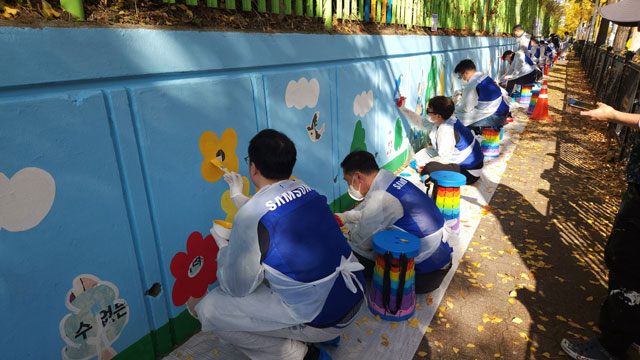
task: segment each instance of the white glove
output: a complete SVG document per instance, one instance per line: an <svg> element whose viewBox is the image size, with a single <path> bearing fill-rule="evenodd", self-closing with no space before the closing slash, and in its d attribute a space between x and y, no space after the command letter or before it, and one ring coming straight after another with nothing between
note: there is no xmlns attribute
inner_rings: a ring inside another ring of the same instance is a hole
<svg viewBox="0 0 640 360"><path fill-rule="evenodd" d="M225 173L223 177L225 181L229 185L230 193L230 197L233 198L240 195L244 195L242 194L244 183L241 175L235 172L231 172L229 173Z"/></svg>
<svg viewBox="0 0 640 360"><path fill-rule="evenodd" d="M214 239L219 249L223 248L229 244L229 240L228 239L224 237L224 235L218 233L215 228L215 224L210 230L210 232Z"/></svg>
<svg viewBox="0 0 640 360"><path fill-rule="evenodd" d="M351 210L341 213L336 213L335 215L339 217L343 224L350 223L355 224L360 222L361 216L361 212L356 210Z"/></svg>
<svg viewBox="0 0 640 360"><path fill-rule="evenodd" d="M452 96L452 101L456 104L460 103L460 102L462 99L462 94L463 90L457 90Z"/></svg>

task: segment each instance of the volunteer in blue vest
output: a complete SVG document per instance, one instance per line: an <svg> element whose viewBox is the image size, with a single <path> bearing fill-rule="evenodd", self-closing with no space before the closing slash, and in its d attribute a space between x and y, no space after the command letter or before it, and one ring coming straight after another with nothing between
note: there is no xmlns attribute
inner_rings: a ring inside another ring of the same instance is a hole
<svg viewBox="0 0 640 360"><path fill-rule="evenodd" d="M455 106L455 115L462 124L480 134L482 127L502 127L505 123L510 109L508 101L511 101L506 92L497 85L492 78L487 75L477 71L474 62L469 59L465 59L456 65L454 71L460 79L467 83L463 90L461 99Z"/></svg>
<svg viewBox="0 0 640 360"><path fill-rule="evenodd" d="M460 173L466 177L466 184L472 184L478 181L482 172L484 156L480 144L476 139L471 131L460 122L454 114L455 106L450 98L443 96L436 96L429 100L426 117L419 116L402 105L399 109L412 125L423 131L428 131L431 143L433 147L428 149L423 149L416 153L415 158L418 167L423 175L438 171L452 171Z"/></svg>
<svg viewBox="0 0 640 360"><path fill-rule="evenodd" d="M330 359L326 352L311 344L337 338L353 320L363 301L363 267L354 256L332 214L325 198L300 180L289 179L296 160L296 150L292 141L285 135L275 130L268 129L260 132L250 141L248 152L250 178L259 191L243 204L235 216L228 242L216 239L219 245L217 278L219 285L206 295L195 307L195 312L202 324L202 331L213 331L217 337L234 345L252 359L290 359L295 360ZM231 198L242 197L242 181L240 176L231 173L226 179L230 184Z"/></svg>
<svg viewBox="0 0 640 360"><path fill-rule="evenodd" d="M536 39L532 38L531 41L530 57L535 66L541 67L541 56L544 52L544 48L541 49L540 43Z"/></svg>
<svg viewBox="0 0 640 360"><path fill-rule="evenodd" d="M525 32L523 28L519 23L513 27L513 36L516 38L517 50L522 50L526 53L531 50L531 35Z"/></svg>
<svg viewBox="0 0 640 360"><path fill-rule="evenodd" d="M515 52L508 50L503 53L502 59L510 64L509 71L501 78L500 85L506 89L507 93L511 95L516 84L522 85L531 84L539 80L542 75L541 71L537 68L529 56L522 50L518 50Z"/></svg>
<svg viewBox="0 0 640 360"><path fill-rule="evenodd" d="M394 228L402 230L414 235L421 240L420 253L414 258L415 264L416 292L421 293L434 290L432 279L429 275L435 271L448 269L451 263L451 248L444 237L444 218L434 202L426 193L404 178L396 177L393 173L379 168L373 155L366 151L354 151L347 155L341 164L344 178L348 185L348 193L354 200L362 202L355 209L336 215L342 224L350 224L349 243L360 261L365 267L365 273L369 278L375 264L376 254L372 247L372 236L381 231Z"/></svg>

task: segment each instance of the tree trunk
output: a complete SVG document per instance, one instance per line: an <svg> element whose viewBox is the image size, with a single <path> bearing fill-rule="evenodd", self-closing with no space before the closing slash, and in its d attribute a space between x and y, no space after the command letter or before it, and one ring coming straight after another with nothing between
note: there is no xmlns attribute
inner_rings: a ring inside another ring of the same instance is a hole
<svg viewBox="0 0 640 360"><path fill-rule="evenodd" d="M613 46L613 51L616 52L626 49L626 43L631 29L630 27L618 26L617 32L614 39L612 46Z"/></svg>

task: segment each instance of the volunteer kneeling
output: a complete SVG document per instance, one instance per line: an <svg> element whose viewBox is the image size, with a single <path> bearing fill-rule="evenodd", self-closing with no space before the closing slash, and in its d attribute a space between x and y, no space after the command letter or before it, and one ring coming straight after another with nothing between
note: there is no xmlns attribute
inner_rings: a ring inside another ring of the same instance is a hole
<svg viewBox="0 0 640 360"><path fill-rule="evenodd" d="M415 257L415 269L416 293L431 291L433 277L428 275L435 271L448 268L451 262L451 247L444 240L444 219L433 200L409 181L390 172L379 168L372 153L364 151L354 151L345 157L341 165L345 180L349 185L349 194L355 201L362 201L356 209L337 214L343 224L350 223L349 243L360 261L365 267L365 274L369 277L375 264L376 255L372 247L372 235L384 230L396 228L407 232L421 239L421 247L419 255Z"/></svg>
<svg viewBox="0 0 640 360"><path fill-rule="evenodd" d="M249 144L250 179L260 190L248 200L241 194L240 177L233 173L225 178L230 184L232 201L242 205L235 216L228 244L222 243L219 251L217 277L219 286L209 293L196 305L195 310L204 331L213 331L216 336L234 345L252 359L330 359L326 352L306 343L324 342L338 337L353 320L363 301L363 267L353 255L327 204L326 198L301 181L289 179L296 160L296 150L294 144L286 135L271 129L260 131Z"/></svg>

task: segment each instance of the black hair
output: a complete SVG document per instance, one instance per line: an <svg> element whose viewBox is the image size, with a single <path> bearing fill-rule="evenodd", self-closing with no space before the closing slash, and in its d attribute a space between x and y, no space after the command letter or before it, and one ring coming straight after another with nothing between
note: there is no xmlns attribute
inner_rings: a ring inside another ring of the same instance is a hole
<svg viewBox="0 0 640 360"><path fill-rule="evenodd" d="M516 24L513 28L514 33L517 30L522 30L524 31L523 27L519 24Z"/></svg>
<svg viewBox="0 0 640 360"><path fill-rule="evenodd" d="M448 119L453 115L455 108L454 102L450 98L443 96L435 96L429 100L428 104L428 108L430 108L432 113L442 116L444 120Z"/></svg>
<svg viewBox="0 0 640 360"><path fill-rule="evenodd" d="M510 50L508 50L503 53L502 58L503 60L507 60L506 57L509 56L513 56L511 55L515 53L514 52Z"/></svg>
<svg viewBox="0 0 640 360"><path fill-rule="evenodd" d="M250 160L256 167L264 177L270 180L280 180L289 179L296 161L297 152L294 143L284 134L278 131L271 129L266 129L261 131L250 140L248 151Z"/></svg>
<svg viewBox="0 0 640 360"><path fill-rule="evenodd" d="M457 64L454 70L454 73L458 74L466 71L467 70L476 70L476 67L474 63L471 59L467 59L463 60Z"/></svg>
<svg viewBox="0 0 640 360"><path fill-rule="evenodd" d="M340 165L342 169L344 174L349 175L353 174L356 170L364 174L368 175L379 170L376 160L372 154L366 151L361 150L357 150L352 152L347 155Z"/></svg>

